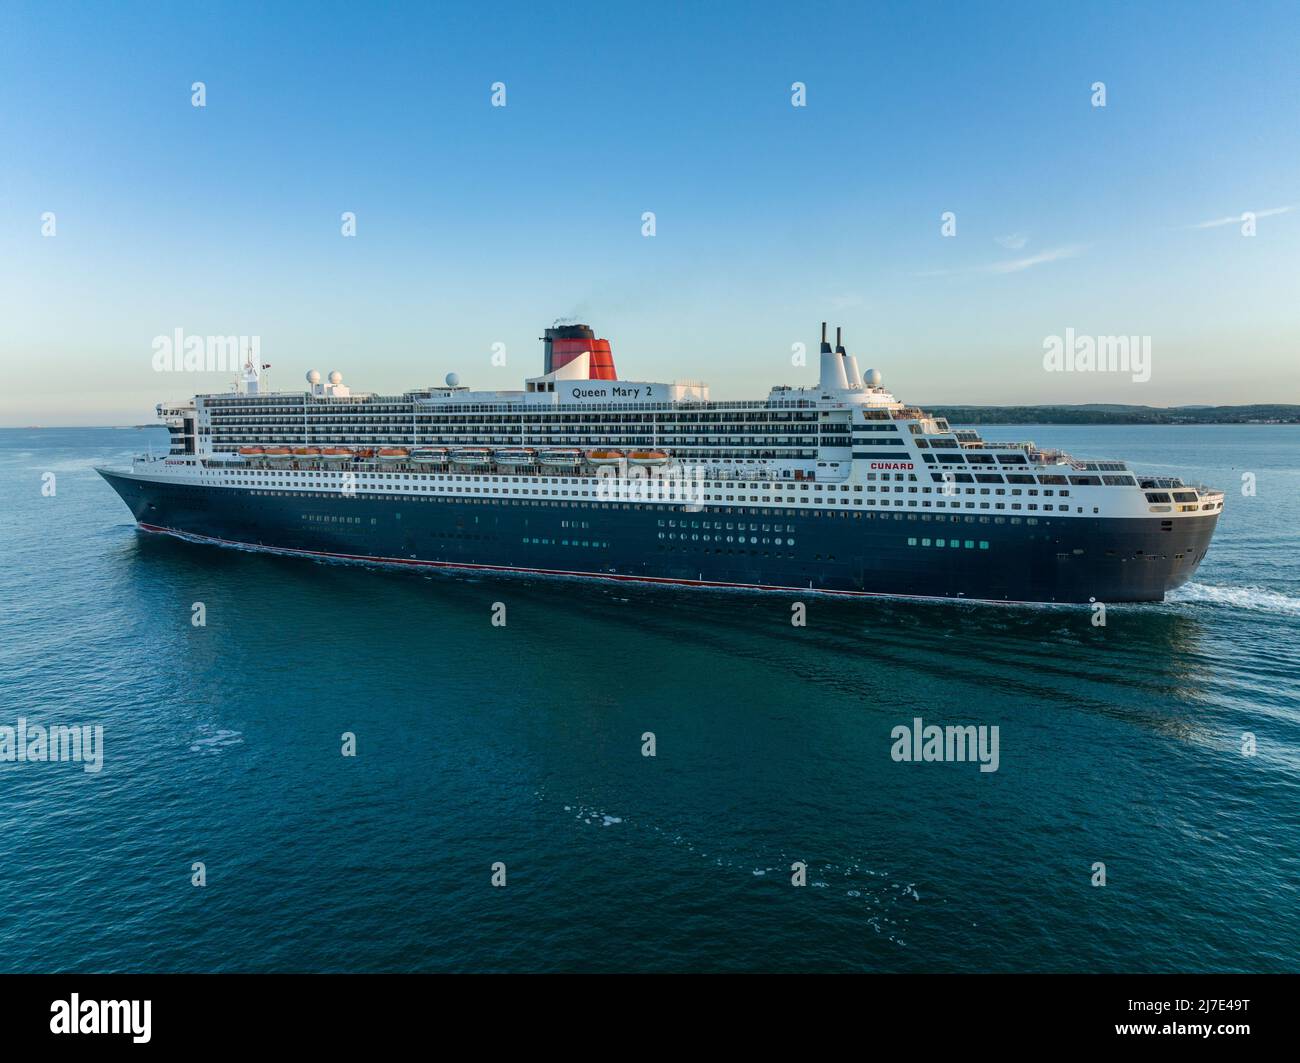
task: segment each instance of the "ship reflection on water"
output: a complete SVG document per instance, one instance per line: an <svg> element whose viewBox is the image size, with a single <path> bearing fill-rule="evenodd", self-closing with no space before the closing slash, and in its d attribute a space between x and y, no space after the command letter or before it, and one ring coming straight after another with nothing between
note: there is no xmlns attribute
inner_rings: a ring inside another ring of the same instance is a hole
<svg viewBox="0 0 1300 1063"><path fill-rule="evenodd" d="M456 573L330 562L191 544L164 536L138 535L130 548L143 564L168 566L166 582L220 581L228 586L227 623L258 637L247 648L260 655L283 641L284 652L294 652L295 624L284 622L284 611L311 617L311 626L329 628L335 645L365 645L382 654L385 668L409 669L428 684L425 668L433 652L445 668L487 662L498 677L519 669L519 681L545 683L554 670L584 669L589 674L656 686L666 697L691 699L721 669L742 669L743 699L759 707L771 681L803 683L809 712L815 712L819 691L871 705L989 715L1001 700L1029 700L1048 710L1064 708L1117 715L1177 735L1196 731L1194 707L1213 698L1214 655L1204 614L1175 603L1098 606L1016 606L809 594L687 589L584 579ZM488 616L495 602L506 605L504 630L493 629Z"/></svg>

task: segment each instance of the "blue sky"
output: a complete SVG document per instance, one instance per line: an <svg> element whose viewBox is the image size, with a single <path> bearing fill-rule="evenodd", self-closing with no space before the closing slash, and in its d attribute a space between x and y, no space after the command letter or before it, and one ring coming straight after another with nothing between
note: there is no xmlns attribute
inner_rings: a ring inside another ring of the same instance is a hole
<svg viewBox="0 0 1300 1063"><path fill-rule="evenodd" d="M634 379L706 378L716 397L760 397L771 384L810 382L815 370L790 366L791 343L815 344L821 319L844 325L850 349L905 400L931 402L1300 402L1300 8L1287 3L1228 10L1217 4L819 4L687 5L379 4L5 5L0 10L0 356L5 372L0 425L147 422L156 400L227 388L227 376L155 374L152 338L170 333L259 335L277 387L297 387L307 368L339 369L356 389L394 391L438 381L451 369L476 387L513 387L540 369L540 331L556 318L577 316L611 339L622 376ZM1043 372L1043 340L1070 327L1078 334L1151 336L1152 378ZM1256 236L1212 221L1258 211ZM340 236L341 212L357 213L357 237ZM490 85L505 82L507 107L490 107ZM807 84L807 107L791 107L792 82ZM207 107L191 107L191 83L206 83ZM1107 107L1091 106L1092 82L1106 82ZM641 236L642 212L656 212L656 236ZM956 213L957 236L941 236L943 212ZM508 365L491 366L492 344L505 343ZM57 236L41 236L43 213L55 212Z"/></svg>

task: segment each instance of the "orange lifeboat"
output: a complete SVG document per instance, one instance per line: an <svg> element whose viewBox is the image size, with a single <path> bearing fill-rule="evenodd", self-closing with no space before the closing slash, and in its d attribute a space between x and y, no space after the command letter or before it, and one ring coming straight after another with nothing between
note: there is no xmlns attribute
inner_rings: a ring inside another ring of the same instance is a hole
<svg viewBox="0 0 1300 1063"><path fill-rule="evenodd" d="M276 460L283 460L293 456L290 447L280 446L265 447L263 453L266 458Z"/></svg>
<svg viewBox="0 0 1300 1063"><path fill-rule="evenodd" d="M379 449L378 454L379 460L385 462L399 462L409 460L409 452L406 448L386 447Z"/></svg>
<svg viewBox="0 0 1300 1063"><path fill-rule="evenodd" d="M630 464L641 466L662 466L669 464L670 458L668 453L658 450L631 451L628 457Z"/></svg>
<svg viewBox="0 0 1300 1063"><path fill-rule="evenodd" d="M321 452L319 448L304 446L293 448L293 453L295 457L312 457L319 456Z"/></svg>
<svg viewBox="0 0 1300 1063"><path fill-rule="evenodd" d="M253 456L262 456L265 452L265 448L260 446L247 446L239 448L238 453L242 456L248 457Z"/></svg>
<svg viewBox="0 0 1300 1063"><path fill-rule="evenodd" d="M624 455L622 451L611 449L596 449L587 452L587 460L594 465L605 465L617 463L623 459Z"/></svg>
<svg viewBox="0 0 1300 1063"><path fill-rule="evenodd" d="M320 456L322 460L329 461L340 461L349 460L353 457L353 453L350 449L341 447L325 447L320 450Z"/></svg>

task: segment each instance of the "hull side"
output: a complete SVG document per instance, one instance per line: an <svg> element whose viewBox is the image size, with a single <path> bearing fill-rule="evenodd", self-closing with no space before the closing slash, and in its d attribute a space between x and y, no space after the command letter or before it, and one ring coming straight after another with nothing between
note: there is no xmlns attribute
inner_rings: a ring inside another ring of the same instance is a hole
<svg viewBox="0 0 1300 1063"><path fill-rule="evenodd" d="M1042 516L1015 523L986 514L750 509L710 507L697 512L655 503L582 503L553 500L262 491L172 483L100 470L142 528L191 536L226 544L352 560L720 586L1010 602L1158 601L1192 576L1208 548L1218 514L1175 520Z"/></svg>

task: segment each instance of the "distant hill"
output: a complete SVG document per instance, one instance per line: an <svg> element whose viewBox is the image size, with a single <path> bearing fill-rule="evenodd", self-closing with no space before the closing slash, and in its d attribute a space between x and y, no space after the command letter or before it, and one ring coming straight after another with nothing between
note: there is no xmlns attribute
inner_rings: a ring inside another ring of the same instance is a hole
<svg viewBox="0 0 1300 1063"><path fill-rule="evenodd" d="M920 407L955 424L1300 424L1300 405L1186 406L1167 408L1114 404L1091 404L1060 406L927 406L922 403Z"/></svg>

